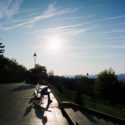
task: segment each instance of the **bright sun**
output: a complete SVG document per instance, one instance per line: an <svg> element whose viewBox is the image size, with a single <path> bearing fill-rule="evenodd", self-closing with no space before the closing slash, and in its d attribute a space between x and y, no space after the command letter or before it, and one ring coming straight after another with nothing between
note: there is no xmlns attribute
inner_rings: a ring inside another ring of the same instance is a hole
<svg viewBox="0 0 125 125"><path fill-rule="evenodd" d="M62 49L62 39L61 39L57 37L50 37L47 41L47 48L52 51L58 51Z"/></svg>

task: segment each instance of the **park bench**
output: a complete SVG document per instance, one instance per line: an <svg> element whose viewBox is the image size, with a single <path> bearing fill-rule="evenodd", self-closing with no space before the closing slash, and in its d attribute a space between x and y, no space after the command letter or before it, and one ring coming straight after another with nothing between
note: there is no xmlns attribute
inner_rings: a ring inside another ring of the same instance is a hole
<svg viewBox="0 0 125 125"><path fill-rule="evenodd" d="M41 94L42 88L41 89L39 84L37 84L34 92L35 98L35 99L40 100L42 96Z"/></svg>

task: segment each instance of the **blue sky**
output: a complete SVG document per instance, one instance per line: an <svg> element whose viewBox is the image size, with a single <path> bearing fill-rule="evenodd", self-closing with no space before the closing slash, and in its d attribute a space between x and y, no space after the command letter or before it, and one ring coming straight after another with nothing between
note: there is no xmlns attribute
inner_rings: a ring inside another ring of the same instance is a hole
<svg viewBox="0 0 125 125"><path fill-rule="evenodd" d="M84 74L84 76L87 72L90 74L96 74L103 70L111 67L115 70L117 74L121 73L125 73L125 67L124 65L125 59L125 1L124 0L0 0L0 35L1 41L5 46L5 56L7 57L16 59L20 63L27 67L28 69L34 67L33 55L35 51L37 54L37 63L46 66L48 71L53 70L55 74L62 75L69 75Z"/></svg>

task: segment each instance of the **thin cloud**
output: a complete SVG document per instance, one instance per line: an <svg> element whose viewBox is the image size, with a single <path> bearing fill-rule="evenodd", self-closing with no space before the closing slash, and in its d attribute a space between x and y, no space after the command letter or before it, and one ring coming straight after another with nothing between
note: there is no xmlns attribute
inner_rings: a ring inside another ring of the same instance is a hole
<svg viewBox="0 0 125 125"><path fill-rule="evenodd" d="M124 48L123 49L125 48L125 44L120 44L122 45L117 45L111 47L113 48L120 49Z"/></svg>
<svg viewBox="0 0 125 125"><path fill-rule="evenodd" d="M98 48L102 49L100 48L105 49L105 48L108 49L106 48L113 49L122 49L123 48L124 49L125 48L125 44L124 43L122 44L117 45L107 44L97 44L99 45L95 44L94 45L92 44L88 45L90 46L85 46L85 48L94 48L92 49L96 48Z"/></svg>
<svg viewBox="0 0 125 125"><path fill-rule="evenodd" d="M4 1L0 1L0 19L4 18L8 18L9 19L18 13L20 7L23 1L24 0L6 0Z"/></svg>
<svg viewBox="0 0 125 125"><path fill-rule="evenodd" d="M56 29L64 29L64 28L69 28L69 27L77 27L78 26L86 25L86 24L93 24L93 23L97 23L103 21L115 20L116 19L124 18L125 17L125 15L115 16L114 17L106 17L106 18L103 18L98 20L90 21L89 22L84 22L79 24L74 24L74 25L61 26L61 27L58 27ZM109 32L124 32L121 30L118 31L118 30L117 31L109 31ZM53 31L53 28L52 28ZM54 29L55 29L55 28ZM105 32L106 33L106 32ZM108 33L108 32L107 33Z"/></svg>
<svg viewBox="0 0 125 125"><path fill-rule="evenodd" d="M121 16L117 16L105 18L101 19L102 21L105 20L103 21L107 20L111 20L123 18L125 17L125 15L119 15Z"/></svg>
<svg viewBox="0 0 125 125"><path fill-rule="evenodd" d="M91 18L95 16L96 15L91 15L87 16L82 16L70 17L63 17L63 19L80 19L87 18Z"/></svg>
<svg viewBox="0 0 125 125"><path fill-rule="evenodd" d="M48 39L48 36L52 36L56 34L57 36L63 38L67 41L68 41L70 37L81 34L81 33L85 33L89 31L94 29L95 28L95 24L94 26L90 26L86 28L82 28L78 26L80 25L78 24L74 25L70 25L57 27L53 28L43 29L37 30L31 33L30 31L30 34L34 35L34 33L36 37L36 34L38 38L40 35L41 38L45 37L46 38L47 37Z"/></svg>
<svg viewBox="0 0 125 125"><path fill-rule="evenodd" d="M56 13L56 9L53 4L50 4L47 9L43 14L43 16L47 16L45 15L49 16L54 15L52 14Z"/></svg>
<svg viewBox="0 0 125 125"><path fill-rule="evenodd" d="M119 23L115 24L117 25L124 25L125 23L125 22L121 22Z"/></svg>
<svg viewBox="0 0 125 125"><path fill-rule="evenodd" d="M81 33L86 32L92 28L84 28L82 29L72 29L64 30L59 32L59 35L63 36L67 36L70 37Z"/></svg>
<svg viewBox="0 0 125 125"><path fill-rule="evenodd" d="M21 22L17 24L15 24L11 26L2 27L1 29L4 30L10 30L14 28L23 26L29 24L35 23L41 20L47 19L52 17L64 14L71 13L71 12L75 12L79 9L78 8L72 9L73 8L68 8L60 10L57 10L54 5L55 4L50 4L48 7L41 15L32 17L28 19L26 19L26 21ZM125 15L119 15L121 16L108 17L92 21L86 22L81 23L80 25L91 24L100 22L105 21L113 20L123 18L125 18ZM93 16L91 15L89 16L87 17L89 17Z"/></svg>
<svg viewBox="0 0 125 125"><path fill-rule="evenodd" d="M68 13L77 11L77 8L73 9L72 8L68 8L60 10L56 10L53 4L50 4L47 9L43 12L44 13L38 16L33 17L27 21L26 21L22 23L21 23L11 26L4 28L4 30L8 30L18 27L22 26L27 24L34 23L41 20L50 18L56 16Z"/></svg>
<svg viewBox="0 0 125 125"><path fill-rule="evenodd" d="M54 32L55 34L55 32L59 33L60 31L63 32L61 31L65 32L71 30L75 29L73 28L77 29L77 28L86 24L89 24L87 23L78 23L80 24L66 25L60 26L52 28L44 29L42 29L38 30L38 29L35 31L31 32L32 34L36 33L37 35L37 33L46 32L44 31L49 32ZM94 26L95 26L95 25L94 24ZM92 28L92 27L91 26L91 28ZM96 28L97 28L97 27L96 26ZM81 28L80 27L80 29L81 29Z"/></svg>
<svg viewBox="0 0 125 125"><path fill-rule="evenodd" d="M53 28L48 29L48 30L53 31L66 29L71 28L77 27L83 25L83 23L79 23L81 24L68 25L61 26Z"/></svg>
<svg viewBox="0 0 125 125"><path fill-rule="evenodd" d="M119 30L115 30L103 32L103 34L116 33L124 33L125 31L124 29L117 29Z"/></svg>
<svg viewBox="0 0 125 125"><path fill-rule="evenodd" d="M107 17L100 19L86 22L80 24L84 24L82 25L87 24L98 23L99 22L112 20L123 18L125 18L125 15L118 15L120 16Z"/></svg>
<svg viewBox="0 0 125 125"><path fill-rule="evenodd" d="M113 49L122 49L123 48L124 49L125 48L125 44L118 45L106 44L99 44L101 45L97 44L99 45L95 44L94 45L92 44L88 46L84 46L84 48L88 48L95 49L99 48L100 49L108 49L106 48Z"/></svg>
<svg viewBox="0 0 125 125"><path fill-rule="evenodd" d="M120 36L116 36L110 37L112 36L108 37L104 37L104 39L110 40L114 40L112 41L117 40L124 40L125 38L125 36L123 35L118 35Z"/></svg>

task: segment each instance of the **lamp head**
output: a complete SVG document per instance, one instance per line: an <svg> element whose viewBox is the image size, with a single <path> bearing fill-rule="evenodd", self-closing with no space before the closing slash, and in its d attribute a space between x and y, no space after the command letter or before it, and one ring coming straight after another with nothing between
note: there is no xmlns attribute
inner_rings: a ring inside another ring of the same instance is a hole
<svg viewBox="0 0 125 125"><path fill-rule="evenodd" d="M37 55L38 54L34 53L33 57L37 57Z"/></svg>

